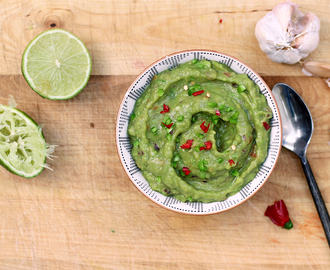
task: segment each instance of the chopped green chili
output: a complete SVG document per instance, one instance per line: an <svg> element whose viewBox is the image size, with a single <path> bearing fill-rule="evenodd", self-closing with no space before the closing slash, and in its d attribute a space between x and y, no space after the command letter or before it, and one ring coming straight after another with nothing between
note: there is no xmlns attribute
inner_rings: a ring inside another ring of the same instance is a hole
<svg viewBox="0 0 330 270"><path fill-rule="evenodd" d="M184 120L184 116L181 115L177 117L177 121L183 121Z"/></svg>
<svg viewBox="0 0 330 270"><path fill-rule="evenodd" d="M237 119L237 118L239 114L239 112L237 111L230 117L233 119Z"/></svg>
<svg viewBox="0 0 330 270"><path fill-rule="evenodd" d="M215 102L208 102L207 105L212 108L216 108L218 104Z"/></svg>
<svg viewBox="0 0 330 270"><path fill-rule="evenodd" d="M217 124L220 118L220 117L216 115L212 115L211 118L211 120L213 124Z"/></svg>
<svg viewBox="0 0 330 270"><path fill-rule="evenodd" d="M203 160L199 160L201 161L198 161L198 167L201 172L206 172L207 170L206 166L204 165L207 164L207 161Z"/></svg>
<svg viewBox="0 0 330 270"><path fill-rule="evenodd" d="M194 85L189 86L188 95L190 96L194 93L200 90L201 90L201 85L196 84Z"/></svg>
<svg viewBox="0 0 330 270"><path fill-rule="evenodd" d="M223 158L220 158L216 160L218 161L216 162L221 163L223 160Z"/></svg>
<svg viewBox="0 0 330 270"><path fill-rule="evenodd" d="M225 104L222 104L219 106L219 110L223 110L226 106Z"/></svg>
<svg viewBox="0 0 330 270"><path fill-rule="evenodd" d="M169 116L165 116L163 120L163 124L164 123L169 119L171 118Z"/></svg>
<svg viewBox="0 0 330 270"><path fill-rule="evenodd" d="M137 141L134 141L133 145L136 147L139 146L139 139L135 140Z"/></svg>
<svg viewBox="0 0 330 270"><path fill-rule="evenodd" d="M237 124L237 119L235 119L229 118L229 122L232 124Z"/></svg>
<svg viewBox="0 0 330 270"><path fill-rule="evenodd" d="M172 121L170 118L167 118L165 122L164 123L164 124L169 125L173 122Z"/></svg>
<svg viewBox="0 0 330 270"><path fill-rule="evenodd" d="M152 127L151 130L151 132L155 134L158 130L156 127Z"/></svg>
<svg viewBox="0 0 330 270"><path fill-rule="evenodd" d="M239 176L239 172L237 170L233 170L231 173L231 175L236 177Z"/></svg>
<svg viewBox="0 0 330 270"><path fill-rule="evenodd" d="M200 133L196 133L196 136L197 134L198 138L203 139L204 137L204 135Z"/></svg>
<svg viewBox="0 0 330 270"><path fill-rule="evenodd" d="M158 89L158 92L157 92L159 96L163 96L164 94L164 89Z"/></svg>
<svg viewBox="0 0 330 270"><path fill-rule="evenodd" d="M246 89L247 88L243 85L239 85L237 89L238 93L241 93L245 91Z"/></svg>
<svg viewBox="0 0 330 270"><path fill-rule="evenodd" d="M169 132L166 136L166 138L168 141L172 141L172 136Z"/></svg>
<svg viewBox="0 0 330 270"><path fill-rule="evenodd" d="M132 122L133 120L136 116L135 113L132 113L130 119Z"/></svg>

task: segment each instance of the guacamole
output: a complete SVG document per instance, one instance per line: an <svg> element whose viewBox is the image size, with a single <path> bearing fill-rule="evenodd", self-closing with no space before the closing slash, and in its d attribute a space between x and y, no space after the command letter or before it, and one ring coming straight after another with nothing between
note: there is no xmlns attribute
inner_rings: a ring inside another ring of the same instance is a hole
<svg viewBox="0 0 330 270"><path fill-rule="evenodd" d="M256 84L245 74L237 74L230 67L215 61L199 60L195 59L171 70L167 70L155 75L152 81L136 102L129 124L128 132L132 145L131 153L137 165L152 189L166 196L172 196L183 202L191 201L206 202L222 201L238 192L255 177L259 170L259 166L266 159L270 132L269 120L272 116L271 110Z"/></svg>

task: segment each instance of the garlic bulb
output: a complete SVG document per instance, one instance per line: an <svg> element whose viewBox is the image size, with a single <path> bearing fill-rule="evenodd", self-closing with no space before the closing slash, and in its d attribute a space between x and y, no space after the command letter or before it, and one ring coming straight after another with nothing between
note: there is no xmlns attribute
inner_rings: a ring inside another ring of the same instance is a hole
<svg viewBox="0 0 330 270"><path fill-rule="evenodd" d="M269 58L274 62L290 64L294 64L306 57L318 46L319 40L320 21L315 14L311 13L304 14L298 10L298 6L288 1L287 2L279 4L271 11L266 14L257 24L255 30L256 39L258 39L261 50L266 53Z"/></svg>

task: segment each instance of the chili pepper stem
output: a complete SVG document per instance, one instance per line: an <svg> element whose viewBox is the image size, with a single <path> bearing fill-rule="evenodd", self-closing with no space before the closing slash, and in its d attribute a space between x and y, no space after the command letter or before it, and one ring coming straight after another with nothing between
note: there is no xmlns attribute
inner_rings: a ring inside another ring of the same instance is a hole
<svg viewBox="0 0 330 270"><path fill-rule="evenodd" d="M285 224L282 228L289 230L293 228L293 224L290 218L289 221L285 223Z"/></svg>

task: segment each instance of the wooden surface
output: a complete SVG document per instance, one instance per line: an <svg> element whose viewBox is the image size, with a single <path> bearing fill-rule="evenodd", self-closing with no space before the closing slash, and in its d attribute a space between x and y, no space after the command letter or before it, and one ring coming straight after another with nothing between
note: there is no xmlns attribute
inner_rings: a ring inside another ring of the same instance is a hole
<svg viewBox="0 0 330 270"><path fill-rule="evenodd" d="M262 75L273 76L302 76L300 65L291 66L272 63L260 50L254 32L256 23L260 19L277 4L285 0L256 0L252 1L238 0L234 1L218 0L110 0L106 1L76 0L67 1L59 0L20 1L16 0L7 1L1 0L0 5L0 32L2 43L0 47L0 74L5 75L20 74L21 56L27 44L38 34L54 25L70 31L77 35L86 45L92 56L94 75L135 75L140 73L142 69L167 54L188 49L210 49L230 54L251 66ZM308 59L313 60L330 60L330 44L329 40L330 24L330 2L326 0L302 0L296 3L300 5L303 12L312 12L318 15L321 22L320 42L318 49L311 54Z"/></svg>
<svg viewBox="0 0 330 270"><path fill-rule="evenodd" d="M298 158L283 148L274 172L259 192L248 201L228 212L207 216L189 216L165 210L147 199L133 186L120 164L115 144L115 121L120 102L129 85L143 68L166 54L184 49L196 48L213 49L233 55L248 63L263 76L270 87L279 82L288 83L302 95L314 118L315 130L307 154L311 166L327 206L330 210L330 113L330 90L323 79L300 76L300 66L286 66L273 63L260 51L254 38L253 29L256 21L280 1L96 1L57 1L57 5L50 1L0 1L0 104L8 104L10 94L14 96L18 107L44 126L44 133L48 143L59 145L56 149L57 158L48 162L54 171L46 170L36 178L29 180L15 176L0 167L0 269L167 269L206 269L210 270L229 269L249 270L262 269L330 269L330 252ZM76 34L86 43L93 59L93 74L87 86L78 96L66 101L52 101L43 99L31 90L20 73L20 59L25 46L37 34L50 27L53 23ZM311 56L315 60L330 60L329 1L299 1L303 11L313 11L320 17L322 26L320 46ZM295 227L289 231L279 228L263 215L267 206L277 199L284 199Z"/></svg>

